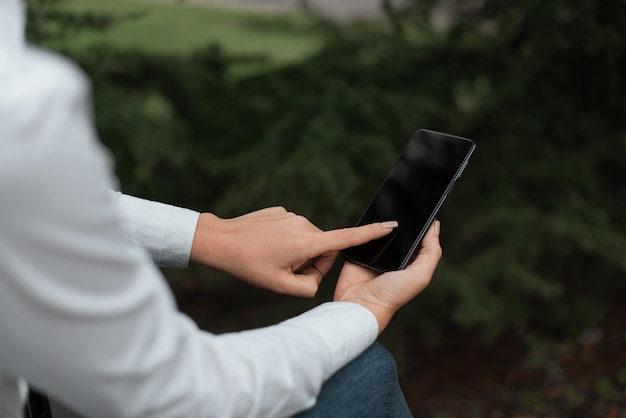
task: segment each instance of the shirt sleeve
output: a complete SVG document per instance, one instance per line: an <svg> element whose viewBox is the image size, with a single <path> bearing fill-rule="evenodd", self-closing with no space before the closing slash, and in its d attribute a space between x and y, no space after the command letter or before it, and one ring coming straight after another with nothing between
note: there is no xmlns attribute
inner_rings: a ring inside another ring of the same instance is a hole
<svg viewBox="0 0 626 418"><path fill-rule="evenodd" d="M286 417L313 405L324 381L373 342L377 334L376 320L370 312L356 304L331 302L276 326L238 333L215 335L201 331L190 319L179 313L167 284L145 251L128 241L117 203L108 190L115 187L109 157L97 141L90 118L87 82L72 65L45 53L32 51L14 62L15 71L3 74L0 101L0 188L2 214L0 218L0 367L4 375L23 378L88 417Z"/></svg>
<svg viewBox="0 0 626 418"><path fill-rule="evenodd" d="M161 203L135 197L111 191L113 197L117 202L126 240L146 249L156 264L162 267L185 268L188 264L193 240L199 216L198 212Z"/></svg>

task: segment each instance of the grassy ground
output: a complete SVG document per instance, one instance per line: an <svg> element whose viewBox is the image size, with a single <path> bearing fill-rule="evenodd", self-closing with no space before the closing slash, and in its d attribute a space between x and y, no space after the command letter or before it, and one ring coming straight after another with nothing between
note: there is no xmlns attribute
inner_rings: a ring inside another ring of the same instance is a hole
<svg viewBox="0 0 626 418"><path fill-rule="evenodd" d="M211 43L219 43L227 52L235 54L265 54L272 62L283 63L301 59L315 52L322 45L322 37L313 30L311 22L302 16L283 16L255 14L239 11L184 4L169 4L124 0L69 0L63 3L63 7L75 11L110 14L116 16L133 16L103 32L81 33L77 36L68 37L60 42L60 46L71 48L82 48L101 42L110 43L118 46L138 48L149 51L185 54Z"/></svg>

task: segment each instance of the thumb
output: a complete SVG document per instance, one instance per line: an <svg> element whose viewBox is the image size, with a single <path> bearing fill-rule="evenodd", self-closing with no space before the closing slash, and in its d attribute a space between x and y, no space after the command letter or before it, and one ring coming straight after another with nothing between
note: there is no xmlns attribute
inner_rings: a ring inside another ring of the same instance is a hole
<svg viewBox="0 0 626 418"><path fill-rule="evenodd" d="M406 270L418 271L423 275L431 278L442 256L442 250L439 239L440 221L436 220L429 229L422 242L422 245L414 261L410 264Z"/></svg>
<svg viewBox="0 0 626 418"><path fill-rule="evenodd" d="M389 234L392 230L398 226L398 221L386 221L388 222L377 223L356 227L345 228L323 232L322 237L318 242L316 249L318 253L323 253L329 251L337 251L354 246L366 243Z"/></svg>

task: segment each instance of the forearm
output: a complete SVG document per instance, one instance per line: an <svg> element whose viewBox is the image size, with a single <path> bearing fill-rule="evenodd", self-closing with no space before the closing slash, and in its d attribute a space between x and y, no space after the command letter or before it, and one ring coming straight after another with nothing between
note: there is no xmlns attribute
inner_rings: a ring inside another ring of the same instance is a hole
<svg viewBox="0 0 626 418"><path fill-rule="evenodd" d="M3 317L10 314L23 319L4 327L0 362L11 365L10 372L24 376L31 382L85 415L97 417L187 416L202 417L259 417L290 416L313 405L323 382L331 375L357 355L373 341L377 332L375 320L365 309L353 304L333 302L278 325L264 329L221 335L212 335L198 330L195 324L177 312L155 269L126 264L122 269L139 276L121 278L95 294L88 288L73 289L74 298L64 297L63 281L55 285L54 292L38 280L40 291L28 280L21 292L12 292L13 285L2 289L4 298L0 310ZM89 301L87 309L81 301Z"/></svg>
<svg viewBox="0 0 626 418"><path fill-rule="evenodd" d="M187 266L198 221L199 213L191 210L127 195L111 191L116 202L127 241L131 242L146 249L156 264L162 267L168 267L183 268Z"/></svg>
<svg viewBox="0 0 626 418"><path fill-rule="evenodd" d="M331 302L273 327L217 336L206 334L207 347L218 359L212 367L219 384L210 395L220 404L218 416L256 416L261 417L290 416L313 405L324 381L355 357L375 340L377 333L375 320L369 312L358 305Z"/></svg>

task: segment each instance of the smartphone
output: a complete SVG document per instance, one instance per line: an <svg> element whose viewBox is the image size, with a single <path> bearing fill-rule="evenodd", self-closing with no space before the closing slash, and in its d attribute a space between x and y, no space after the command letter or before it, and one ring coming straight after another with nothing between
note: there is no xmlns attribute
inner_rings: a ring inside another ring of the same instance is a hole
<svg viewBox="0 0 626 418"><path fill-rule="evenodd" d="M361 218L357 225L396 220L399 225L389 235L362 245L352 247L342 251L344 258L350 261L381 272L404 269L412 260L423 238L445 200L463 171L476 146L472 140L429 130L420 129L413 133L409 141Z"/></svg>

